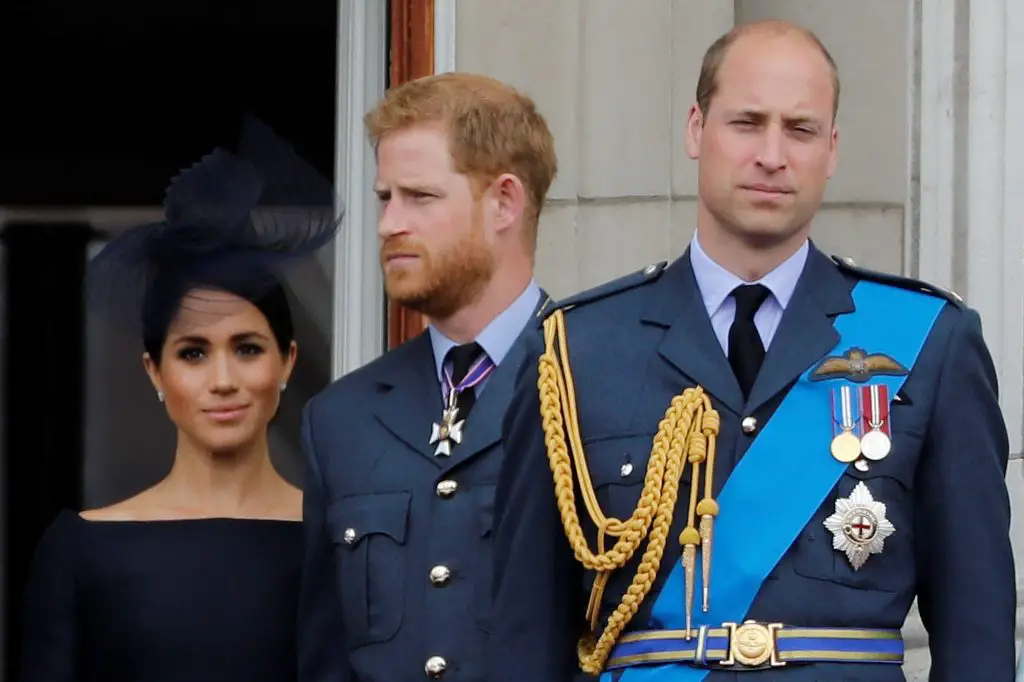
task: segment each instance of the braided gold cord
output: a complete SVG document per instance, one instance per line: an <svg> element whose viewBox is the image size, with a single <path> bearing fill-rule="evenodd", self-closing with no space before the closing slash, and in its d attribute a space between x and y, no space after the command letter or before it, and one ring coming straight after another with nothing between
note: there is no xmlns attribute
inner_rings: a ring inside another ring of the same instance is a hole
<svg viewBox="0 0 1024 682"><path fill-rule="evenodd" d="M595 633L597 629L601 600L612 571L624 567L649 535L649 540L634 577L599 637L592 635L581 639L578 649L581 670L593 676L601 673L613 646L650 591L659 570L672 522L685 462L694 465L687 530L681 539L692 540L693 552L700 539L693 525L695 513L710 499L714 444L718 431L718 416L701 387L689 388L671 400L653 442L637 507L627 520L606 517L599 505L583 450L578 420L574 381L571 373L563 310L556 311L544 322L545 350L539 360L538 388L543 429L559 509L564 529L576 558L587 569L596 571L587 616ZM598 530L597 552L590 549L580 525L574 489L574 470L587 511ZM696 498L700 464L706 461L709 479L705 483L705 498L698 503ZM606 550L606 536L617 539L611 548ZM692 595L693 581L688 579L687 592Z"/></svg>

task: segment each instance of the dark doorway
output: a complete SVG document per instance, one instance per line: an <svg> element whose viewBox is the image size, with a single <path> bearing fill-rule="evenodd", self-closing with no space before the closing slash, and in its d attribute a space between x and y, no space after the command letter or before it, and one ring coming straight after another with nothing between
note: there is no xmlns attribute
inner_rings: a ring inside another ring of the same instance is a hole
<svg viewBox="0 0 1024 682"><path fill-rule="evenodd" d="M169 176L213 146L234 141L243 111L251 111L288 139L326 175L332 172L334 155L336 6L331 2L302 3L181 0L172 3L68 2L49 0L4 0L0 11L3 102L0 106L0 205L155 205Z"/></svg>
<svg viewBox="0 0 1024 682"><path fill-rule="evenodd" d="M244 3L239 0L180 0L171 3L59 2L52 0L2 0L0 10L0 208L49 210L85 206L158 206L169 177L217 145L233 146L243 114L251 111L287 139L328 178L334 175L337 3ZM6 467L4 503L3 680L17 680L22 583L41 530L50 523L59 507L77 507L81 495L72 483L81 480L83 446L75 436L62 440L63 457L38 466ZM76 241L50 250L23 235L33 229L22 221L18 228L26 260L6 272L7 295L26 287L76 248L84 255L81 235L102 225L83 226L79 231L40 224L48 239ZM84 376L84 352L31 354L33 376ZM11 323L3 331L8 348L46 347L38 326ZM52 415L52 428L81 432L85 401L62 401L63 415ZM38 449L38 439L29 429L9 430L2 456ZM64 268L59 295L80 299L82 268ZM41 485L41 477L65 483L43 498L21 495ZM3 408L4 425L21 416L11 406L20 397L7 390ZM7 381L18 374L3 373L8 390L18 388ZM49 327L55 335L63 332L57 323ZM73 305L67 315L79 315Z"/></svg>

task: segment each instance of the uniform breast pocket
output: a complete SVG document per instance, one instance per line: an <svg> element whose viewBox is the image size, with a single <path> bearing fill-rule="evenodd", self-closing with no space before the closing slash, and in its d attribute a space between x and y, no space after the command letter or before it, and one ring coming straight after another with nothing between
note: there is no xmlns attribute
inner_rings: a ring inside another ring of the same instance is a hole
<svg viewBox="0 0 1024 682"><path fill-rule="evenodd" d="M598 504L605 517L626 521L633 515L639 503L650 459L655 433L633 432L592 438L584 443L587 464ZM617 605L643 554L644 542L624 569L618 572L610 587L604 591L602 612L608 612ZM591 549L598 550L594 535L594 528L583 500L577 498L577 512ZM688 495L691 473L687 465L680 476L679 497ZM587 596L592 589L595 573L587 570L584 585ZM604 542L606 551L614 545L618 538L607 537Z"/></svg>
<svg viewBox="0 0 1024 682"><path fill-rule="evenodd" d="M334 539L338 587L341 597L346 639L351 648L388 640L396 634L401 624L404 606L406 561L404 549L411 496L407 491L356 496L339 500L328 511L328 521Z"/></svg>
<svg viewBox="0 0 1024 682"><path fill-rule="evenodd" d="M584 443L587 464L598 501L605 516L625 520L632 515L638 503L646 474L655 433L634 433L595 438ZM687 466L680 480L684 483L690 481L690 473ZM586 514L585 506L578 504L580 514Z"/></svg>
<svg viewBox="0 0 1024 682"><path fill-rule="evenodd" d="M805 577L824 580L860 589L884 592L896 592L914 588L914 539L912 491L916 465L921 447L921 436L909 433L897 433L893 450L885 460L870 463L868 472L849 466L837 485L798 539L794 556L793 571ZM867 553L863 564L857 569L844 548L862 545ZM838 537L825 523L831 518L829 525L838 530Z"/></svg>
<svg viewBox="0 0 1024 682"><path fill-rule="evenodd" d="M473 570L471 578L473 583L474 595L473 607L479 627L486 632L490 632L491 607L492 601L493 543L494 499L495 488L491 486L484 486L477 489L476 511L475 519L479 540L478 550L473 553Z"/></svg>

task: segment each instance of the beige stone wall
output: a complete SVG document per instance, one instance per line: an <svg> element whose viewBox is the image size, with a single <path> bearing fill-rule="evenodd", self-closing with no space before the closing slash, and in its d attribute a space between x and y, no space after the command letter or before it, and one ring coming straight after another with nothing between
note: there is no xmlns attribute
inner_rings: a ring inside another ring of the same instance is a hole
<svg viewBox="0 0 1024 682"><path fill-rule="evenodd" d="M829 188L825 206L815 226L815 240L825 249L851 256L860 263L895 272L902 271L904 259L903 221L907 171L907 4L880 0L829 4L827 10L814 0L647 0L629 3L618 0L522 0L514 4L492 0L460 0L457 6L457 69L489 73L524 89L536 99L555 133L561 168L542 221L537 276L556 296L568 294L656 261L678 257L694 232L696 168L681 145L687 111L692 102L702 54L715 37L737 22L774 16L795 19L818 31L840 64L843 91L839 169Z"/></svg>
<svg viewBox="0 0 1024 682"><path fill-rule="evenodd" d="M535 98L554 131L561 170L542 218L538 259L538 280L556 296L572 293L659 260L670 259L683 252L694 226L695 169L679 143L695 83L701 55L710 39L733 25L733 3L710 0L690 4L685 14L670 0L623 2L616 0L523 0L515 3L463 0L458 5L456 61L459 69L486 72L523 88Z"/></svg>
<svg viewBox="0 0 1024 682"><path fill-rule="evenodd" d="M456 69L487 73L516 85L533 96L552 127L562 167L541 220L537 280L558 298L658 261L680 256L695 228L696 168L681 145L687 111L692 102L702 54L714 39L736 23L768 18L792 19L815 31L837 60L841 81L839 164L814 227L814 239L825 251L850 256L863 265L890 272L914 274L916 241L909 216L911 112L916 91L910 3L885 0L826 2L819 0L537 0L457 0ZM1024 463L1015 452L1008 476L1015 515L1014 532L1018 566L1024 567ZM911 650L906 670L909 680L927 679L926 637L915 613L905 627Z"/></svg>

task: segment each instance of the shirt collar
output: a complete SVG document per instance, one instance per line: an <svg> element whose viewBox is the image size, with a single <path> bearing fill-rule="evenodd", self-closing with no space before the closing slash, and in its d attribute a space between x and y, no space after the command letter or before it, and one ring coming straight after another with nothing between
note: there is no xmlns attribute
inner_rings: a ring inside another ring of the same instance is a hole
<svg viewBox="0 0 1024 682"><path fill-rule="evenodd" d="M709 317L713 316L721 307L734 289L743 284L762 284L767 288L783 310L788 306L805 265L809 251L809 243L806 239L797 251L777 267L755 282L746 282L711 259L700 246L697 233L695 233L690 245L690 258L694 275Z"/></svg>
<svg viewBox="0 0 1024 682"><path fill-rule="evenodd" d="M532 279L525 289L515 301L484 328L475 340L487 354L495 365L499 366L527 324L533 316L541 295L539 287ZM447 337L431 324L428 328L434 356L436 373L440 381L443 377L443 364L448 351L459 344Z"/></svg>

